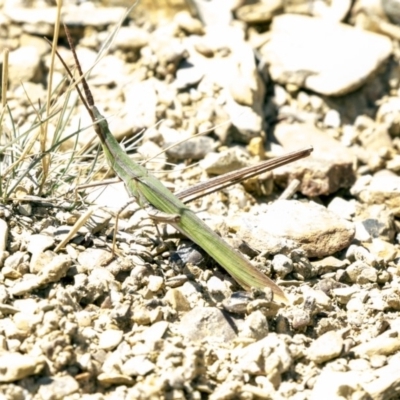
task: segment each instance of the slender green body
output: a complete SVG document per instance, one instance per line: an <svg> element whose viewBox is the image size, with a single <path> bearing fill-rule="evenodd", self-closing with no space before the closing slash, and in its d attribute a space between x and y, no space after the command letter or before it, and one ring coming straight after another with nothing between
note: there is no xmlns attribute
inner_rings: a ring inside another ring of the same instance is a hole
<svg viewBox="0 0 400 400"><path fill-rule="evenodd" d="M287 299L281 288L251 264L247 259L234 249L213 231L155 177L150 174L144 167L133 162L117 141L109 130L107 121L103 118L95 106L91 106L92 111L97 123L96 131L100 138L102 146L111 167L122 181L123 180L130 195L136 198L140 205L149 203L157 209L165 213L179 216L179 220L171 223L175 228L201 247L225 269L244 289L270 287L274 293L274 301L287 303Z"/></svg>

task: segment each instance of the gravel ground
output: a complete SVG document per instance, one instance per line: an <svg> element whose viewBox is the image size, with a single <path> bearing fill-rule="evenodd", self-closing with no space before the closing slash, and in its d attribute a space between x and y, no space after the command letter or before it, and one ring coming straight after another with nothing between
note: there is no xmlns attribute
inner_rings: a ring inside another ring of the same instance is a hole
<svg viewBox="0 0 400 400"><path fill-rule="evenodd" d="M70 400L133 399L378 399L400 399L400 195L400 132L399 3L395 1L272 1L244 2L192 1L172 9L161 3L146 10L146 2L133 10L88 79L97 105L107 117L112 131L135 159L157 156L147 164L172 191L180 191L202 180L310 145L315 149L310 157L196 201L190 205L209 226L237 248L285 291L290 304L278 305L268 290L245 291L204 252L167 226L155 226L134 203L123 211L118 225L116 258L111 251L116 211L129 200L122 183L89 189L84 204L75 208L71 188L84 181L96 156L96 177L109 175L103 159L91 146L90 119L72 91L66 105L64 137L83 127L90 127L76 138L66 140L54 158L46 188L53 187L45 197L40 189L39 142L35 140L38 103L46 99L51 50L42 37L54 35L55 8L41 1L31 5L12 0L2 2L0 34L1 48L9 47L8 111L2 121L2 146L24 132L32 136L32 148L11 177L2 172L2 192L12 187L12 198L0 206L0 399ZM125 8L88 3L64 5L62 19L70 27L84 71L93 66L103 44L125 12ZM21 154L30 144L19 141L10 146L0 162L3 171L15 161L9 154ZM48 121L48 147L59 130L59 114ZM58 50L68 62L72 59L62 32ZM135 153L126 141L144 131ZM56 62L54 84L60 83L66 71ZM68 166L68 153L88 150ZM62 84L56 108L62 104L68 92ZM88 220L74 233L77 221L87 215Z"/></svg>

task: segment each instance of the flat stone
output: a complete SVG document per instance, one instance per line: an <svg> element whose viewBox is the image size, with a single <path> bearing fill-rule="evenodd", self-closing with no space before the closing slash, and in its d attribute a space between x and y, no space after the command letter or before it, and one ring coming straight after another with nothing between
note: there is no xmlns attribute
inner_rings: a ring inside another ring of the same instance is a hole
<svg viewBox="0 0 400 400"><path fill-rule="evenodd" d="M32 254L40 253L43 252L54 245L55 241L55 239L54 238L47 235L39 234L34 234L29 237L29 241L27 246L27 250Z"/></svg>
<svg viewBox="0 0 400 400"><path fill-rule="evenodd" d="M130 199L129 195L127 191L123 182L119 182L111 185L101 186L102 187L97 186L87 189L87 201L92 204L99 206L107 207L113 211L119 211L122 207L126 205Z"/></svg>
<svg viewBox="0 0 400 400"><path fill-rule="evenodd" d="M286 151L293 151L299 149L299 143L306 145L312 145L314 150L309 157L276 169L273 171L274 179L277 184L285 186L293 180L297 178L300 182L299 191L305 195L311 197L322 195L327 195L335 192L341 188L349 188L356 180L354 165L355 158L349 149L336 140L330 137L323 131L310 124L300 123L291 124L287 123L279 123L275 128L274 135Z"/></svg>
<svg viewBox="0 0 400 400"><path fill-rule="evenodd" d="M263 59L269 66L269 70L273 80L282 84L294 84L328 96L339 96L350 92L360 87L379 67L391 55L392 47L390 39L384 36L352 27L341 23L327 23L325 19L291 14L285 14L274 18L271 28L271 38L260 50Z"/></svg>
<svg viewBox="0 0 400 400"><path fill-rule="evenodd" d="M61 400L74 393L79 390L79 384L72 376L66 375L67 376L53 377L45 377L38 380L39 389L38 394L42 400Z"/></svg>
<svg viewBox="0 0 400 400"><path fill-rule="evenodd" d="M156 112L157 100L157 82L150 79L142 82L134 82L127 84L123 87L123 93L125 100L122 112L124 116L121 122L125 127L129 127L131 132L138 132L143 129L154 126L157 122Z"/></svg>
<svg viewBox="0 0 400 400"><path fill-rule="evenodd" d="M250 165L249 157L247 152L238 147L234 147L222 152L218 153L213 152L208 154L205 159L200 162L200 167L204 169L208 174L213 175L219 175L227 173Z"/></svg>
<svg viewBox="0 0 400 400"><path fill-rule="evenodd" d="M132 385L135 381L130 377L126 375L115 372L108 372L106 373L102 373L97 376L97 379L99 383L106 385Z"/></svg>
<svg viewBox="0 0 400 400"><path fill-rule="evenodd" d="M90 26L102 27L118 23L119 21L126 11L125 7L115 7L99 8L83 4L80 6L76 6L70 5L63 10L63 20L67 25ZM47 24L53 27L57 12L57 7L41 8L31 8L13 7L8 9L7 7L6 14L13 22L28 25L31 27L30 32L35 33L40 33L31 28L36 27L39 29Z"/></svg>
<svg viewBox="0 0 400 400"><path fill-rule="evenodd" d="M47 265L39 272L38 276L39 284L42 285L53 282L57 282L66 275L67 272L71 265L71 260L69 256L65 255L56 255L51 261L51 262Z"/></svg>
<svg viewBox="0 0 400 400"><path fill-rule="evenodd" d="M159 340L163 337L169 326L169 323L166 321L159 321L155 323L154 323L149 327L144 330L142 334L142 338L146 343L150 343L155 342Z"/></svg>
<svg viewBox="0 0 400 400"><path fill-rule="evenodd" d="M362 386L363 379L362 378L361 372L355 371L342 372L325 369L320 373L316 379L316 381L311 393L310 400L335 400L343 398L343 393L351 393L352 398L356 399L364 399L368 398L367 395Z"/></svg>
<svg viewBox="0 0 400 400"><path fill-rule="evenodd" d="M372 339L368 342L359 344L359 345L352 348L352 352L356 355L360 357L364 357L366 356L370 357L374 355L389 355L399 351L400 347L400 332L392 330L388 331L381 335Z"/></svg>
<svg viewBox="0 0 400 400"><path fill-rule="evenodd" d="M348 260L341 260L337 258L332 256L328 256L320 260L312 261L311 264L318 270L318 274L321 275L324 273L331 271L335 271L339 269L342 269L348 266L349 262Z"/></svg>
<svg viewBox="0 0 400 400"><path fill-rule="evenodd" d="M333 331L329 331L324 334L318 338L313 342L308 350L308 358L318 364L331 360L337 357L341 354L343 347L344 342L341 335L337 332Z"/></svg>
<svg viewBox="0 0 400 400"><path fill-rule="evenodd" d="M56 256L56 253L55 253L51 251L47 251L43 252L33 253L30 261L29 269L32 274L36 274L43 270Z"/></svg>
<svg viewBox="0 0 400 400"><path fill-rule="evenodd" d="M182 318L179 327L179 331L186 339L194 341L200 341L204 339L222 342L228 342L232 340L237 336L230 322L226 318L224 314L219 309L212 307L196 307L185 314Z"/></svg>
<svg viewBox="0 0 400 400"><path fill-rule="evenodd" d="M195 137L181 143L178 143L172 147L167 150L167 153L170 158L180 160L186 160L190 159L195 160L201 160L208 154L214 150L215 146L215 142L212 138L208 137L201 136L199 137ZM166 143L164 147L169 147L174 143Z"/></svg>
<svg viewBox="0 0 400 400"><path fill-rule="evenodd" d="M234 2L232 1L226 1L222 2L218 0L203 1L201 0L194 0L190 3L193 4L196 9L201 20L207 26L215 26L219 28L229 26L233 18L232 14L232 10Z"/></svg>
<svg viewBox="0 0 400 400"><path fill-rule="evenodd" d="M272 254L302 248L308 257L324 257L332 254L350 245L355 233L353 224L346 220L338 218L336 214L330 212L324 207L312 202L306 203L293 200L280 200L267 207L267 212L256 217L242 218L242 222L237 235L251 247L260 251L266 251Z"/></svg>
<svg viewBox="0 0 400 400"><path fill-rule="evenodd" d="M119 330L110 329L103 331L99 336L99 348L106 350L112 350L119 345L122 340L123 336L123 331Z"/></svg>
<svg viewBox="0 0 400 400"><path fill-rule="evenodd" d="M178 90L183 91L181 90L187 89L196 85L200 82L204 75L204 71L201 70L201 68L191 65L188 63L182 63L180 67L176 72L176 78L174 82L174 87Z"/></svg>
<svg viewBox="0 0 400 400"><path fill-rule="evenodd" d="M156 365L150 361L144 356L139 355L131 358L124 363L121 368L124 374L130 376L143 376L155 369Z"/></svg>
<svg viewBox="0 0 400 400"><path fill-rule="evenodd" d="M89 248L79 254L78 258L78 262L82 268L90 271L99 266L103 266L107 264L111 260L113 256L109 251L102 249Z"/></svg>
<svg viewBox="0 0 400 400"><path fill-rule="evenodd" d="M45 364L44 359L27 355L23 355L19 353L4 352L0 354L0 382L4 383L16 381L32 375L38 374L43 368Z"/></svg>

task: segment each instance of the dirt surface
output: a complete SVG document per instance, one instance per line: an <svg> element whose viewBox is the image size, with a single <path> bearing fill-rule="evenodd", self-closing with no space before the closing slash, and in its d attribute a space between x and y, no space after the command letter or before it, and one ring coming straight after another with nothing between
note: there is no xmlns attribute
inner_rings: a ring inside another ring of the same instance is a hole
<svg viewBox="0 0 400 400"><path fill-rule="evenodd" d="M0 209L0 393L2 399L119 399L396 399L400 390L400 223L400 118L399 17L395 1L375 2L242 2L192 1L169 8L163 3L133 9L117 33L116 25L126 12L122 5L65 4L61 18L69 25L84 71L94 66L88 79L97 106L108 119L112 131L135 160L157 156L145 165L176 193L205 179L310 145L315 149L310 157L189 204L198 215L284 290L290 304L278 305L269 290L244 291L210 256L166 225L155 226L134 203L122 212L117 231L117 256L111 254L116 212L129 200L122 183L80 191L76 202L72 189L89 179L112 175L100 151L90 143L93 133L88 114L64 81L64 67L56 60L53 76L54 88L59 84L51 115L45 148L79 131L44 159L40 142L46 113L41 110L49 83L50 49L42 36L53 37L56 8L42 2L29 5L9 0L1 4L0 48L10 48L7 105L2 124L4 155L1 161L3 203ZM72 58L62 32L57 48L70 65ZM42 191L43 160L49 160L51 166ZM74 234L73 227L85 214L89 219ZM118 33L104 53L101 49L110 34ZM144 132L135 146L128 140ZM12 164L23 155L18 167Z"/></svg>

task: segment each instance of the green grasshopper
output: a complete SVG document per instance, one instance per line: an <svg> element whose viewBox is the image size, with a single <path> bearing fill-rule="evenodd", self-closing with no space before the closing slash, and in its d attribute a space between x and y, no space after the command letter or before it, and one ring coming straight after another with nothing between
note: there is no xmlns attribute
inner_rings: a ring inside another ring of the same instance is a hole
<svg viewBox="0 0 400 400"><path fill-rule="evenodd" d="M95 131L99 138L103 150L109 164L115 173L124 183L129 194L136 199L140 206L150 206L167 216L167 222L180 232L202 248L230 274L244 289L248 290L252 287L262 289L267 287L271 289L274 295L274 301L280 303L289 303L281 288L250 263L244 256L234 249L225 241L213 231L189 208L144 167L134 162L119 144L110 131L106 120L100 113L96 107L90 90L84 76L67 28L64 26L85 93L86 100L77 87L80 96L88 111L93 122ZM309 148L303 151L292 153L287 162L309 155L313 148ZM73 80L72 74L67 70Z"/></svg>

